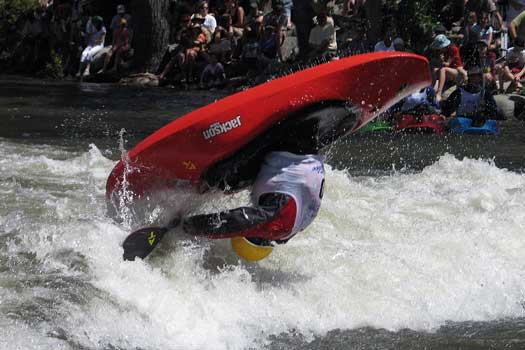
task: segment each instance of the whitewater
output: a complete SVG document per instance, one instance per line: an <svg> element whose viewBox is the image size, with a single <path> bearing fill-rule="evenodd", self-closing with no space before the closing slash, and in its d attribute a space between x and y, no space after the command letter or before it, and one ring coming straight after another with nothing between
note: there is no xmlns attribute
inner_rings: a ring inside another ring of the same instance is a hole
<svg viewBox="0 0 525 350"><path fill-rule="evenodd" d="M116 162L94 144L83 149L0 139L0 349L255 349L271 347L277 337L299 335L307 343L334 330L350 330L368 327L396 332L406 328L431 333L450 322L479 321L487 322L525 317L525 262L522 256L525 246L525 175L499 167L492 161L443 155L435 162L419 171L393 171L387 174L353 175L351 161L344 170L327 167L325 194L319 215L310 227L285 245L278 246L268 258L258 263L241 262L230 249L228 241L215 241L184 236L181 232L173 231L149 259L123 262L121 244L131 228L125 223L117 223L106 215L105 180ZM246 191L233 197L231 204L243 205L249 196Z"/></svg>

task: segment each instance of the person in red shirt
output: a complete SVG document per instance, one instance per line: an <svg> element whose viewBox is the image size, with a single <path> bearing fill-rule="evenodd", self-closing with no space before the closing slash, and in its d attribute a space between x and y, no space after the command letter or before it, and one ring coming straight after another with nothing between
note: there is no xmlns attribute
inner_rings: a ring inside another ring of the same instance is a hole
<svg viewBox="0 0 525 350"><path fill-rule="evenodd" d="M463 67L459 49L456 45L452 44L450 40L443 34L437 35L430 47L436 51L440 58L440 66L435 69L436 78L438 81L438 86L436 96L437 102L441 101L443 91L446 81L453 81L459 83L461 83L467 80L467 73Z"/></svg>
<svg viewBox="0 0 525 350"><path fill-rule="evenodd" d="M113 33L113 38L112 47L106 56L104 63L103 72L105 72L110 61L113 56L115 55L114 64L110 71L115 71L119 66L121 59L122 55L130 50L130 44L129 31L127 27L127 20L121 17L118 29Z"/></svg>

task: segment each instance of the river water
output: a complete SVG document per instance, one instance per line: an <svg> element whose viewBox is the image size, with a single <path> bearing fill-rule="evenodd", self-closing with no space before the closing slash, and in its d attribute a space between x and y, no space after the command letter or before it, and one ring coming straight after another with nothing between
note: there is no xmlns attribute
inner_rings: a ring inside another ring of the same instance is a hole
<svg viewBox="0 0 525 350"><path fill-rule="evenodd" d="M130 149L138 141L176 117L222 96L198 92L179 92L167 89L142 89L104 85L38 81L4 76L0 81L0 349L450 349L525 349L525 175L525 130L519 121L504 121L499 137L471 137L423 135L356 135L327 150L328 164L325 196L319 216L308 229L259 263L239 262L225 242L170 237L145 261L123 262L121 244L130 228L105 216L105 180L121 154L120 148ZM240 202L249 195L241 194L232 200Z"/></svg>

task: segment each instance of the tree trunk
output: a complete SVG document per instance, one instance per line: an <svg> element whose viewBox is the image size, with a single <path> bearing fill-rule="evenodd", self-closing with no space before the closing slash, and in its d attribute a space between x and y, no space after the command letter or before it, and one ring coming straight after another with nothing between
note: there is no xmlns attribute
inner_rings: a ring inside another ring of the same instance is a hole
<svg viewBox="0 0 525 350"><path fill-rule="evenodd" d="M131 9L133 28L134 63L139 71L147 71L156 73L159 69L160 62L168 44L170 28L169 29L168 16L169 0L133 0L131 4Z"/></svg>

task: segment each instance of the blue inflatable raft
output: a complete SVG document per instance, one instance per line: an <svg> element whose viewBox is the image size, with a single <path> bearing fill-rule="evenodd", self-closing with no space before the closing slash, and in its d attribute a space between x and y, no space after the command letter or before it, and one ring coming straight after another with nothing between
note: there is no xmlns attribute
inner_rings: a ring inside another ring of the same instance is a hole
<svg viewBox="0 0 525 350"><path fill-rule="evenodd" d="M484 124L480 126L473 126L473 120L469 118L461 117L456 117L449 120L447 124L448 128L452 133L459 134L465 134L488 135L495 135L499 133L496 121L492 119L486 120Z"/></svg>

